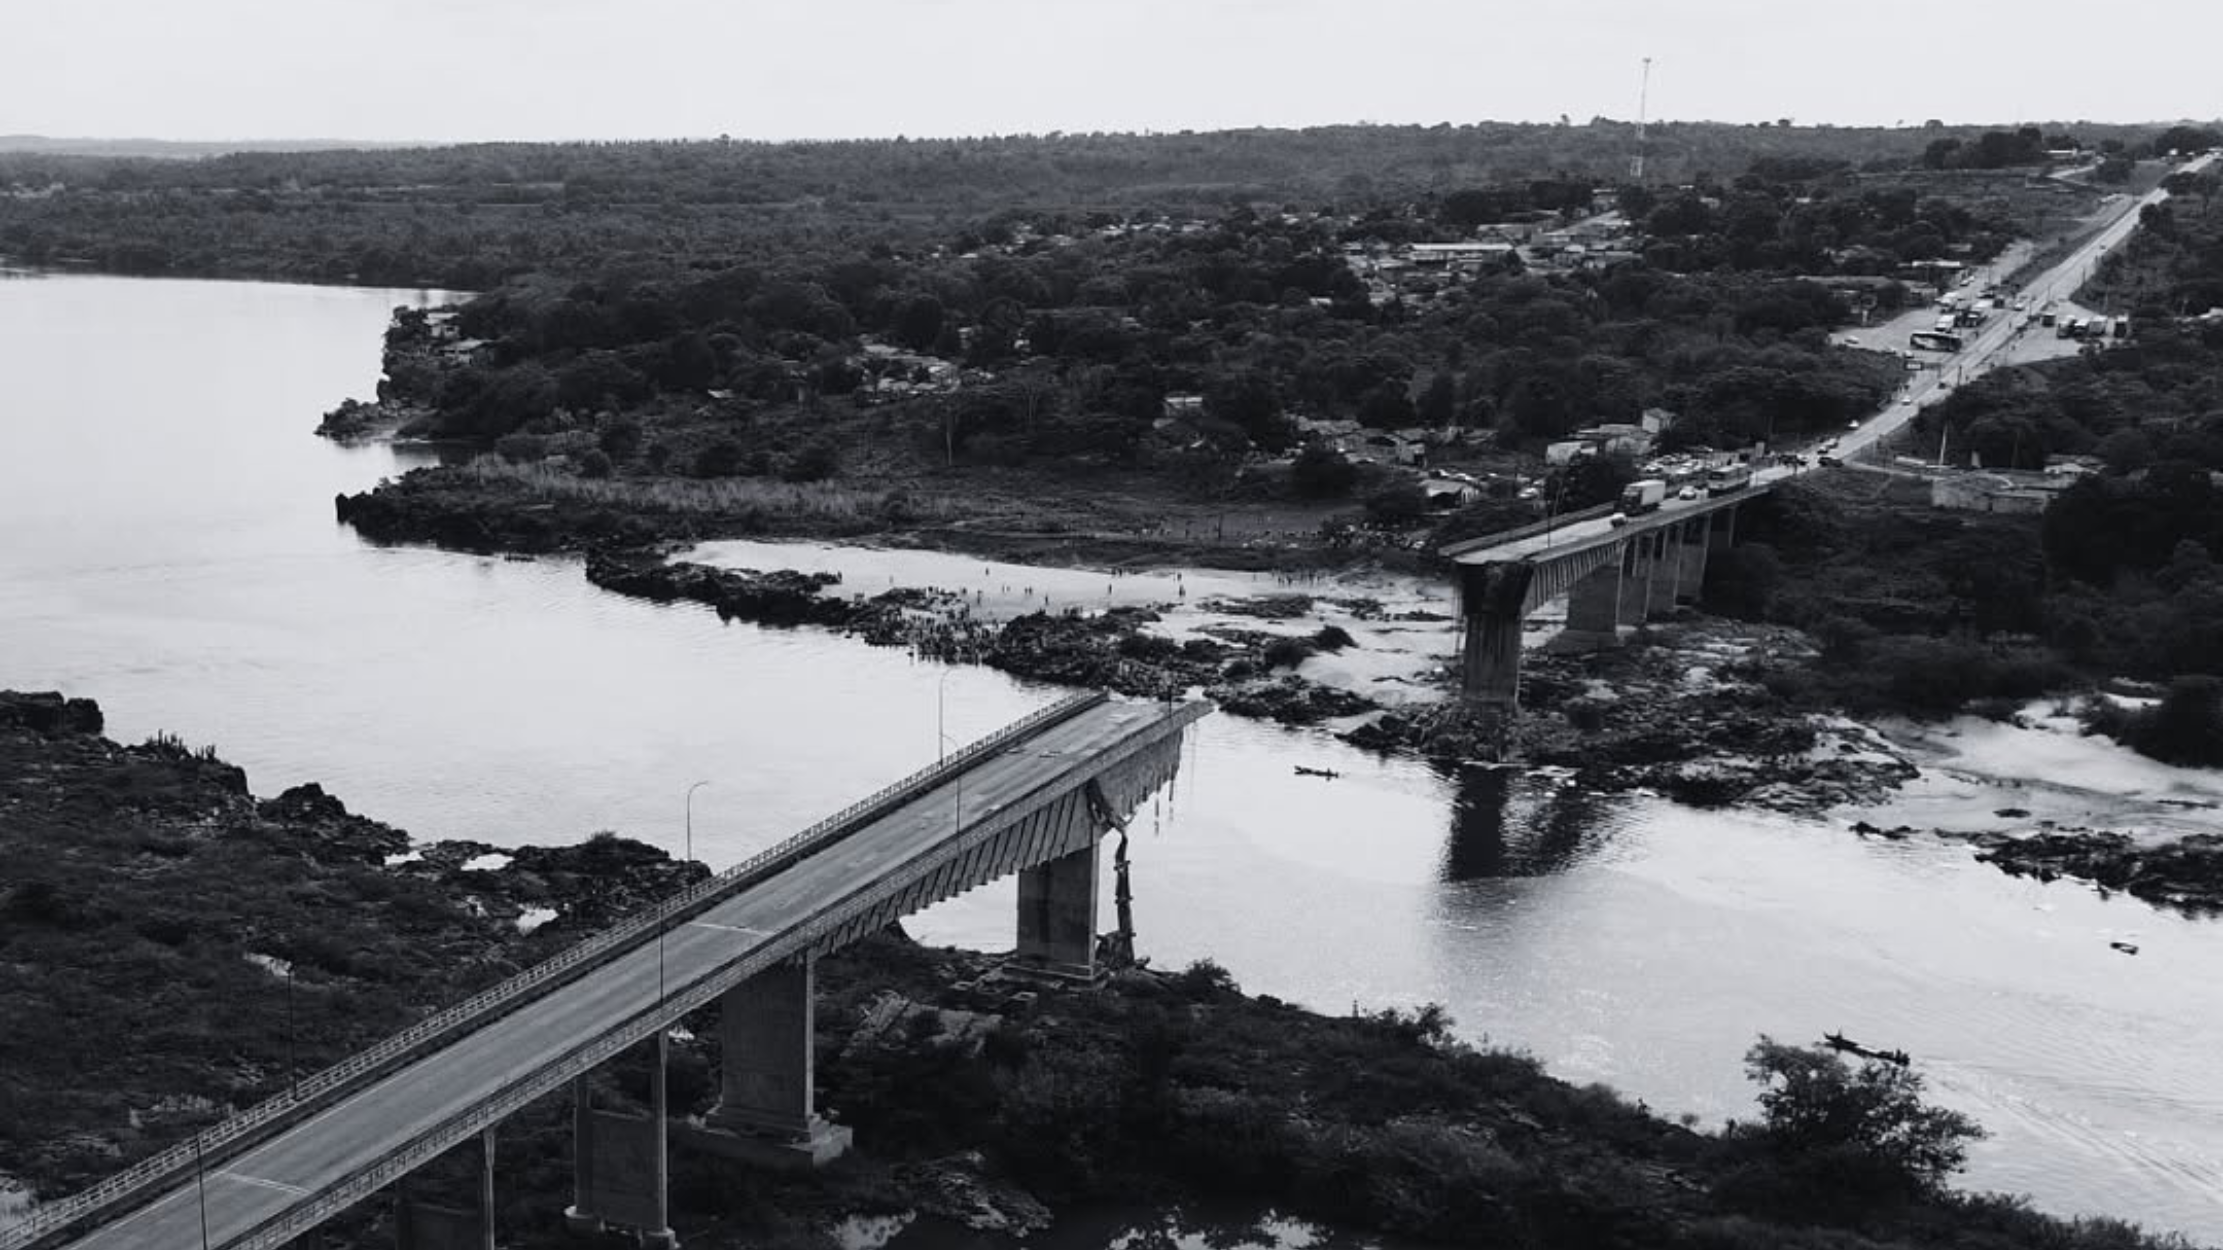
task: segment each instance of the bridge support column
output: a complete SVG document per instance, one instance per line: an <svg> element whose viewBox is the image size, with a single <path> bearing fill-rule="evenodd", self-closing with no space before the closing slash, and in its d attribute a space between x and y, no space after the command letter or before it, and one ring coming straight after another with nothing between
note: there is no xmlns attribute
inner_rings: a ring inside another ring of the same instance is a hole
<svg viewBox="0 0 2223 1250"><path fill-rule="evenodd" d="M1494 712L1508 719L1517 712L1523 624L1529 608L1526 598L1536 571L1527 564L1491 564L1461 568L1460 601L1462 628L1462 690L1466 698L1486 712Z"/></svg>
<svg viewBox="0 0 2223 1250"><path fill-rule="evenodd" d="M480 1207L482 1216L481 1227L483 1250L497 1250L495 1192L496 1125L488 1125L481 1133L480 1168Z"/></svg>
<svg viewBox="0 0 2223 1250"><path fill-rule="evenodd" d="M1683 524L1678 522L1654 531L1652 565L1646 588L1646 615L1671 612L1677 602L1681 572L1681 562L1677 534Z"/></svg>
<svg viewBox="0 0 2223 1250"><path fill-rule="evenodd" d="M1087 845L1038 866L1021 870L1018 881L1016 961L1031 971L1080 980L1093 980L1098 906L1098 843L1093 839Z"/></svg>
<svg viewBox="0 0 2223 1250"><path fill-rule="evenodd" d="M606 1225L595 1211L593 1198L594 1128L595 1122L588 1079L583 1075L573 1079L574 1185L573 1202L564 1212L564 1222L571 1232L582 1234L600 1234Z"/></svg>
<svg viewBox="0 0 2223 1250"><path fill-rule="evenodd" d="M1737 507L1731 506L1719 510L1712 514L1707 536L1707 545L1710 551L1724 549L1735 545L1735 527Z"/></svg>
<svg viewBox="0 0 2223 1250"><path fill-rule="evenodd" d="M1464 619L1462 678L1463 693L1474 702L1512 712L1517 710L1520 669L1523 644L1522 621L1519 617L1469 616Z"/></svg>
<svg viewBox="0 0 2223 1250"><path fill-rule="evenodd" d="M651 1073L651 1142L652 1175L649 1182L653 1193L653 1217L649 1228L642 1231L642 1245L653 1250L677 1250L679 1241L670 1224L669 1211L669 1173L668 1054L670 1029L658 1029L655 1040L653 1065Z"/></svg>
<svg viewBox="0 0 2223 1250"><path fill-rule="evenodd" d="M1653 544L1649 534L1639 534L1628 542L1622 549L1618 604L1618 621L1624 624L1640 625L1648 621L1649 585L1654 567Z"/></svg>
<svg viewBox="0 0 2223 1250"><path fill-rule="evenodd" d="M766 970L728 991L721 1000L721 1102L705 1119L705 1131L689 1135L695 1143L727 1156L774 1166L806 1168L826 1163L846 1151L853 1137L850 1128L828 1124L814 1110L814 962L809 956Z"/></svg>
<svg viewBox="0 0 2223 1250"><path fill-rule="evenodd" d="M1678 580L1677 603L1696 603L1701 599L1710 548L1711 518L1697 518L1683 525L1675 548L1679 553L1680 574Z"/></svg>
<svg viewBox="0 0 2223 1250"><path fill-rule="evenodd" d="M1566 624L1559 637L1559 647L1575 650L1593 650L1617 646L1622 572L1620 561L1597 569L1581 578L1570 590Z"/></svg>

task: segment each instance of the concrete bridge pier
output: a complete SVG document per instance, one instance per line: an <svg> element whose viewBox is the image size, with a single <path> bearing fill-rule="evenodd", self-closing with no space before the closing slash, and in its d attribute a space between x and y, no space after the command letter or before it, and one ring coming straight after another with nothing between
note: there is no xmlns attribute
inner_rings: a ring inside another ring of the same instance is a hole
<svg viewBox="0 0 2223 1250"><path fill-rule="evenodd" d="M668 1058L668 1033L660 1032L655 1039L651 1086L651 1109L648 1115L594 1109L587 1076L574 1078L574 1200L563 1212L567 1230L580 1236L599 1237L612 1226L633 1231L640 1245L658 1250L676 1250L680 1242L669 1223L668 1144L665 1071Z"/></svg>
<svg viewBox="0 0 2223 1250"><path fill-rule="evenodd" d="M1687 522L1676 522L1651 534L1653 552L1651 575L1647 583L1646 600L1646 616L1671 612L1678 601L1682 571L1678 534Z"/></svg>
<svg viewBox="0 0 2223 1250"><path fill-rule="evenodd" d="M1594 650L1617 646L1620 642L1618 630L1623 561L1617 560L1587 574L1575 583L1570 592L1565 626L1557 637L1556 646L1568 650Z"/></svg>
<svg viewBox="0 0 2223 1250"><path fill-rule="evenodd" d="M1526 565L1487 564L1461 568L1460 603L1462 630L1462 688L1467 699L1484 709L1509 717L1517 711L1523 625L1527 612L1526 595L1535 570Z"/></svg>
<svg viewBox="0 0 2223 1250"><path fill-rule="evenodd" d="M1648 620L1651 595L1651 584L1657 567L1655 531L1648 531L1634 536L1623 545L1620 558L1622 574L1617 618L1619 623L1640 626Z"/></svg>
<svg viewBox="0 0 2223 1250"><path fill-rule="evenodd" d="M597 1213L593 1183L593 1164L595 1152L594 1115L588 1077L581 1075L573 1079L573 1101L574 1181L572 1204L564 1210L564 1221L569 1232L593 1236L602 1232L606 1224Z"/></svg>
<svg viewBox="0 0 2223 1250"><path fill-rule="evenodd" d="M476 1210L442 1206L418 1201L412 1197L406 1181L396 1186L395 1230L397 1250L497 1250L494 1192L495 1141L496 1127L489 1126L480 1132L478 1202ZM317 1244L305 1238L296 1240L295 1245Z"/></svg>
<svg viewBox="0 0 2223 1250"><path fill-rule="evenodd" d="M1676 527L1679 532L1676 546L1679 570L1676 595L1676 603L1693 604L1700 600L1712 542L1713 520L1711 515L1695 518ZM1722 513L1733 515L1734 509L1724 509Z"/></svg>
<svg viewBox="0 0 2223 1250"><path fill-rule="evenodd" d="M770 968L727 991L721 1001L720 1033L723 1053L720 1102L705 1119L703 1130L689 1134L691 1142L726 1156L777 1167L808 1168L826 1163L846 1152L854 1135L848 1127L829 1124L814 1111L814 957L807 955Z"/></svg>
<svg viewBox="0 0 2223 1250"><path fill-rule="evenodd" d="M1023 869L1018 877L1016 962L1030 972L1083 981L1094 979L1098 898L1098 841L1092 837L1088 844L1038 866Z"/></svg>

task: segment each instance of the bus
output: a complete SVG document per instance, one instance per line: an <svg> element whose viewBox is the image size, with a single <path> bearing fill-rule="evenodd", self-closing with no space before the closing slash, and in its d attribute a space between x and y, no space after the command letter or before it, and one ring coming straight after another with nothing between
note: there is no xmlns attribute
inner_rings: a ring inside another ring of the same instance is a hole
<svg viewBox="0 0 2223 1250"><path fill-rule="evenodd" d="M1705 491L1710 497L1732 493L1751 487L1753 480L1753 471L1746 465L1733 464L1714 467L1705 476Z"/></svg>
<svg viewBox="0 0 2223 1250"><path fill-rule="evenodd" d="M1957 333L1931 330L1933 331L1914 331L1910 337L1910 345L1915 349L1932 351L1957 352L1963 347L1963 340Z"/></svg>

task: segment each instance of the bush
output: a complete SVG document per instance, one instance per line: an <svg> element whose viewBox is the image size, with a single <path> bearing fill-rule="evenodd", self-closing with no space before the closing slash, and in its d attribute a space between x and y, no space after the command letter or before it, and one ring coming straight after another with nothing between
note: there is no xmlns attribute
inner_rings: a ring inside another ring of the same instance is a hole
<svg viewBox="0 0 2223 1250"><path fill-rule="evenodd" d="M597 447L585 453L581 458L579 464L579 472L582 477L593 479L605 479L611 476L614 468L611 457Z"/></svg>
<svg viewBox="0 0 2223 1250"><path fill-rule="evenodd" d="M840 451L832 441L822 439L810 443L791 459L781 473L783 479L794 484L820 481L835 476L840 469Z"/></svg>
<svg viewBox="0 0 2223 1250"><path fill-rule="evenodd" d="M1339 498L1348 494L1357 481L1358 469L1340 453L1316 444L1306 448L1294 461L1291 472L1292 486L1300 496L1318 499Z"/></svg>
<svg viewBox="0 0 2223 1250"><path fill-rule="evenodd" d="M1828 1164L1839 1182L1917 1193L1934 1193L1965 1164L1968 1144L1987 1135L1978 1123L1964 1114L1924 1103L1922 1077L1906 1066L1868 1059L1855 1071L1841 1055L1822 1048L1787 1046L1762 1035L1746 1056L1747 1075L1764 1087L1758 1097L1764 1116L1762 1133L1769 1148L1795 1162Z"/></svg>
<svg viewBox="0 0 2223 1250"><path fill-rule="evenodd" d="M1356 645L1355 640L1346 630L1334 625L1325 625L1311 637L1311 644L1317 651L1336 652Z"/></svg>
<svg viewBox="0 0 2223 1250"><path fill-rule="evenodd" d="M1364 502L1369 522L1381 528L1402 529L1416 524L1428 515L1428 498L1423 488L1415 482L1405 481L1387 485L1371 493Z"/></svg>
<svg viewBox="0 0 2223 1250"><path fill-rule="evenodd" d="M546 441L542 437L520 433L510 433L498 438L494 445L495 452L508 462L515 464L533 463L542 460L546 454Z"/></svg>
<svg viewBox="0 0 2223 1250"><path fill-rule="evenodd" d="M719 439L697 453L693 463L694 475L701 478L726 477L739 473L744 465L745 455L743 448L736 442L730 439Z"/></svg>
<svg viewBox="0 0 2223 1250"><path fill-rule="evenodd" d="M2120 721L2114 735L2142 754L2168 763L2210 767L2223 766L2223 678L2207 675L2192 675L2175 679L2158 705L2129 714Z"/></svg>

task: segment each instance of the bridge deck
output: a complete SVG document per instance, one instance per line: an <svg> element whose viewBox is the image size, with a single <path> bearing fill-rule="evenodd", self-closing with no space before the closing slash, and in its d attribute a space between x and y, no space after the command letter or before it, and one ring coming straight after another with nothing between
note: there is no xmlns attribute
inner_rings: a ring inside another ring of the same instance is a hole
<svg viewBox="0 0 2223 1250"><path fill-rule="evenodd" d="M683 993L695 997L756 955L791 950L799 927L852 899L861 904L884 882L896 879L973 829L1039 799L1046 787L1070 788L1086 781L1092 761L1143 740L1158 741L1197 714L1149 704L1107 703L1015 743L774 876L753 884L668 932L459 1037L282 1132L208 1169L200 1187L189 1177L146 1205L69 1243L75 1250L122 1250L202 1244L204 1187L207 1244L229 1246L411 1147L428 1129L530 1075L560 1066L587 1039L678 1017Z"/></svg>
<svg viewBox="0 0 2223 1250"><path fill-rule="evenodd" d="M1558 559L1572 556L1674 523L1736 506L1771 491L1781 471L1772 471L1767 477L1756 476L1756 484L1736 492L1689 501L1669 499L1656 511L1629 518L1623 526L1613 526L1607 517L1594 517L1497 545L1465 547L1453 557L1456 563L1467 565L1503 563L1533 559Z"/></svg>

